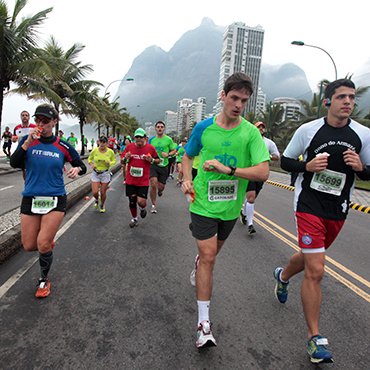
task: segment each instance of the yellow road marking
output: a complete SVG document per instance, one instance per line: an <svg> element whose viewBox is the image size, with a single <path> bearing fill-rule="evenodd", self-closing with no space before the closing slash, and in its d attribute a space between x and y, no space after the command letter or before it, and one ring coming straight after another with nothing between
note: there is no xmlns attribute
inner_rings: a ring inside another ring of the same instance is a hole
<svg viewBox="0 0 370 370"><path fill-rule="evenodd" d="M370 295L354 284L339 274L329 267L325 265L325 271L330 275L339 281L357 294L368 302L370 303ZM294 243L285 237L275 230L259 219L255 217L255 222L289 246L295 250L300 252L300 248ZM360 276L334 260L326 255L326 260L353 278L370 288L370 282ZM291 238L295 240L296 236L292 234L283 228L259 213L255 212L256 215L265 221L271 224L272 226Z"/></svg>

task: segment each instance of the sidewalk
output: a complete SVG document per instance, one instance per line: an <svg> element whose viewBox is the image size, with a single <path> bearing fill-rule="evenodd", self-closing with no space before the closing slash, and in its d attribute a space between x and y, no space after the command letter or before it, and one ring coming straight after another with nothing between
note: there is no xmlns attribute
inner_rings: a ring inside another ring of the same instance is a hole
<svg viewBox="0 0 370 370"><path fill-rule="evenodd" d="M6 157L0 157L0 175L11 173L18 171L20 171L20 169L15 169L10 166L9 161L7 161Z"/></svg>

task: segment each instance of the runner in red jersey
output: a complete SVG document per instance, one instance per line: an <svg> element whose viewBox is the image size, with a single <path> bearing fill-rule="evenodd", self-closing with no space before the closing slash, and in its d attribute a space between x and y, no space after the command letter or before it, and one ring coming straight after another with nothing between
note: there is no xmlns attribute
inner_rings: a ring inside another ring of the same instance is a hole
<svg viewBox="0 0 370 370"><path fill-rule="evenodd" d="M26 111L22 111L20 117L21 115L21 119L22 123L18 125L14 128L13 137L18 138L18 142L20 142L23 137L29 134L32 128L36 128L35 124L29 122L30 118L30 114Z"/></svg>
<svg viewBox="0 0 370 370"><path fill-rule="evenodd" d="M116 154L116 149L117 143L116 138L112 136L111 135L108 139L108 148L113 150Z"/></svg>
<svg viewBox="0 0 370 370"><path fill-rule="evenodd" d="M20 116L21 118L22 123L16 126L13 133L12 140L14 142L18 141L19 144L22 140L22 138L30 134L30 130L36 128L36 124L31 123L29 122L30 118L30 115L28 111L22 111ZM25 181L26 175L25 169L22 169L23 180L24 179Z"/></svg>
<svg viewBox="0 0 370 370"><path fill-rule="evenodd" d="M121 156L121 162L124 167L127 163L126 182L126 195L129 199L129 206L132 217L129 226L132 228L138 225L137 208L137 204L139 205L141 218L145 218L147 213L146 207L146 203L149 185L150 167L151 163L159 163L159 157L153 145L147 143L146 138L147 138L145 130L140 128L135 131L135 142L127 145Z"/></svg>

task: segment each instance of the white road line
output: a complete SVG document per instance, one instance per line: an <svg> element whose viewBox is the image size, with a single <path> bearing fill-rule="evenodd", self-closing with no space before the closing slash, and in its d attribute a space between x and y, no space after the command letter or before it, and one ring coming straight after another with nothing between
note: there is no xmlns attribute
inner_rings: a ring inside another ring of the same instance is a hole
<svg viewBox="0 0 370 370"><path fill-rule="evenodd" d="M39 260L38 256L30 260L23 266L12 276L0 287L0 300L4 296L11 287ZM94 199L90 199L90 201L83 206L69 221L65 223L61 229L56 233L55 241L59 239L77 219L92 203Z"/></svg>
<svg viewBox="0 0 370 370"><path fill-rule="evenodd" d="M3 284L0 288L0 300L4 296L13 285L39 260L38 256L26 262L24 266L23 266ZM95 200L93 196L75 215L60 228L55 237L55 241L57 241L81 215ZM119 176L115 177L111 183L117 180Z"/></svg>
<svg viewBox="0 0 370 370"><path fill-rule="evenodd" d="M14 186L15 185L11 186L8 186L0 189L0 191L1 191L13 188Z"/></svg>

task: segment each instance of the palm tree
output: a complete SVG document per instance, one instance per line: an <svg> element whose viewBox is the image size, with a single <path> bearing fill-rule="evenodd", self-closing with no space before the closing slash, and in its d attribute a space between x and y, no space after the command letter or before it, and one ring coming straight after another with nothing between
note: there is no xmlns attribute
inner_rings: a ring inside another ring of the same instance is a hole
<svg viewBox="0 0 370 370"><path fill-rule="evenodd" d="M78 117L80 129L80 134L82 145L81 151L81 155L85 155L84 136L83 125L94 122L99 116L99 109L100 99L98 95L98 86L103 86L102 84L95 81L86 80L82 80L73 84L74 90L66 101L66 108L62 111L66 114Z"/></svg>
<svg viewBox="0 0 370 370"><path fill-rule="evenodd" d="M284 108L279 104L273 104L270 100L270 103L266 105L266 110L259 115L259 119L265 123L267 133L270 139L274 141L274 137L276 137L283 124Z"/></svg>
<svg viewBox="0 0 370 370"><path fill-rule="evenodd" d="M32 64L32 60L34 59L38 41L37 34L37 29L44 21L53 8L46 9L30 17L24 18L18 22L17 19L20 13L27 3L27 0L16 0L12 14L10 14L7 6L4 0L0 0L0 133L1 129L3 104L5 94L10 88L10 82L17 83L24 75L24 70Z"/></svg>
<svg viewBox="0 0 370 370"><path fill-rule="evenodd" d="M73 45L65 52L52 35L43 49L38 49L36 62L37 70L32 73L32 78L28 77L24 77L19 84L19 87L13 91L22 94L26 94L32 99L48 100L55 108L59 113L61 109L68 107L66 102L78 88L78 84L83 80L85 76L93 70L91 65L83 65L77 60L84 46L78 43ZM59 119L55 128L57 133L59 129Z"/></svg>

